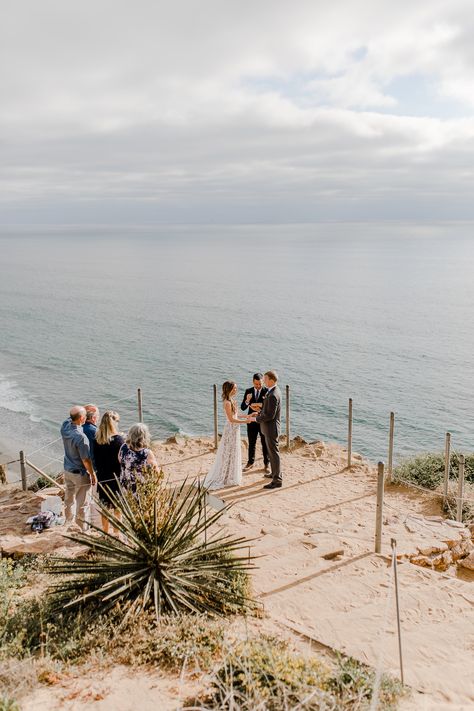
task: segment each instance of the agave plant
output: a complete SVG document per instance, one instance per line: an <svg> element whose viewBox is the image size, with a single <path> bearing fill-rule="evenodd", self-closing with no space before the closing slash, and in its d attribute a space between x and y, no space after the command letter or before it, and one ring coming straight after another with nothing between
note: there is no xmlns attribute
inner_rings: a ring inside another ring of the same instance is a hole
<svg viewBox="0 0 474 711"><path fill-rule="evenodd" d="M160 485L151 498L149 485L138 486L134 495L120 486L118 493L107 492L114 504L115 512L97 502L101 512L115 530L116 534L106 533L92 525L92 532L72 534L67 537L89 548L92 555L81 559L54 558L50 570L52 574L62 576L62 581L51 588L51 592L63 607L81 606L100 614L113 607L120 608L126 617L153 605L158 618L164 613L178 613L183 612L224 614L245 609L251 602L248 595L248 571L253 567L248 557L238 554L248 539L233 537L220 532L214 527L212 535L209 531L227 509L207 513L207 492L198 484L185 481L176 489Z"/></svg>

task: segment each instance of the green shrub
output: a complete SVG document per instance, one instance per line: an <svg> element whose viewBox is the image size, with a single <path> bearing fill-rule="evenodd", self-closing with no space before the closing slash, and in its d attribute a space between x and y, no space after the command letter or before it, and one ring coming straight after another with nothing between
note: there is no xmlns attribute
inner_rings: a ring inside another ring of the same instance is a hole
<svg viewBox="0 0 474 711"><path fill-rule="evenodd" d="M10 558L0 558L0 598L1 604L10 599L10 597L19 591L26 581L26 570L23 564Z"/></svg>
<svg viewBox="0 0 474 711"><path fill-rule="evenodd" d="M404 480L429 489L436 489L441 485L444 479L445 461L444 453L425 453L405 460L396 467L393 472L393 480L395 484ZM469 454L465 456L465 479L467 482L474 483L474 454ZM459 470L459 457L457 453L452 453L450 459L450 478L457 479Z"/></svg>
<svg viewBox="0 0 474 711"><path fill-rule="evenodd" d="M23 566L9 558L0 558L0 644L5 634L6 627L10 619L18 599L20 591L26 580L26 573Z"/></svg>
<svg viewBox="0 0 474 711"><path fill-rule="evenodd" d="M221 664L212 676L212 692L204 699L193 701L199 707L209 709L239 709L239 711L254 711L258 709L278 711L297 707L303 709L322 709L331 707L323 705L330 702L330 696L324 688L328 680L328 669L316 659L308 659L292 653L285 642L271 637L259 637L239 644L228 651Z"/></svg>
<svg viewBox="0 0 474 711"><path fill-rule="evenodd" d="M375 681L374 672L354 659L339 657L333 669L314 658L307 658L292 652L285 642L271 637L260 637L237 645L228 651L221 664L211 677L211 691L205 698L189 700L193 707L210 711L287 711L298 708L302 711L359 711L369 708ZM400 683L384 676L380 686L378 709L385 711L396 708L398 701L404 690Z"/></svg>
<svg viewBox="0 0 474 711"><path fill-rule="evenodd" d="M95 614L102 614L118 606L125 615L138 613L152 606L157 616L170 613L207 613L224 615L247 610L252 602L248 599L248 571L252 567L245 556L239 554L247 539L235 538L211 528L224 513L225 509L204 515L207 495L205 489L184 483L176 490L167 488L158 481L152 496L149 487L137 488L134 496L121 487L118 494L109 494L114 502L115 512L99 504L101 512L120 535L109 535L98 529L89 533L68 535L68 537L86 546L92 554L88 558L56 559L50 569L51 574L61 576L62 580L50 590L61 608L75 606Z"/></svg>
<svg viewBox="0 0 474 711"><path fill-rule="evenodd" d="M455 520L457 516L457 500L455 495L451 494L447 497L446 502L443 502L443 512L447 515L449 519ZM474 504L468 501L463 501L462 512L462 522L469 523L474 521Z"/></svg>
<svg viewBox="0 0 474 711"><path fill-rule="evenodd" d="M44 476L40 475L29 487L28 485L28 490L33 492L37 492L45 488L52 487L53 485L51 481ZM58 480L61 476L61 472L56 474L51 474L50 476L54 481Z"/></svg>
<svg viewBox="0 0 474 711"><path fill-rule="evenodd" d="M20 602L10 616L4 628L1 641L3 657L27 658L39 655L64 662L78 662L87 658L93 653L111 660L132 666L153 665L178 672L186 661L186 666L204 670L209 669L222 649L224 637L224 627L221 621L201 615L163 616L158 623L154 614L144 612L123 624L120 610L92 619L83 616L79 610L70 610L59 613L50 601L34 598Z"/></svg>
<svg viewBox="0 0 474 711"><path fill-rule="evenodd" d="M221 620L199 616L163 617L158 624L154 615L142 615L127 628L123 628L109 644L110 652L116 662L133 666L157 666L179 673L185 664L187 669L194 669L202 671L209 670L223 650L225 628Z"/></svg>
<svg viewBox="0 0 474 711"><path fill-rule="evenodd" d="M341 708L346 709L358 709L367 708L372 698L375 680L375 672L371 669L352 658L338 655L336 668L328 682L327 688L336 698ZM381 679L378 702L378 708L388 711L397 708L399 698L405 693L403 685L398 681L383 674Z"/></svg>
<svg viewBox="0 0 474 711"><path fill-rule="evenodd" d="M393 483L403 483L403 480L428 489L437 489L443 481L444 471L444 456L441 454L428 453L418 455L412 458L405 460L394 469L392 479Z"/></svg>
<svg viewBox="0 0 474 711"><path fill-rule="evenodd" d="M443 483L444 479L445 461L443 453L427 453L418 455L404 461L394 469L392 480L394 484L412 483L421 487L433 490L439 490ZM474 454L465 455L465 482L474 483ZM456 518L456 502L455 495L451 493L443 507L443 509L450 519ZM459 457L457 453L452 453L450 459L450 480L457 480L459 472ZM469 521L474 519L474 506L468 502L463 502L463 521Z"/></svg>
<svg viewBox="0 0 474 711"><path fill-rule="evenodd" d="M0 711L20 711L20 707L14 699L7 695L0 695Z"/></svg>

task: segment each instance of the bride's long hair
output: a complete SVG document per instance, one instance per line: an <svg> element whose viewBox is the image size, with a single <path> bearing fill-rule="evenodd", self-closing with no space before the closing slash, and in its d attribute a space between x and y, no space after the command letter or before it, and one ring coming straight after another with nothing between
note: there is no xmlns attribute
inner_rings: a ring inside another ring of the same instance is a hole
<svg viewBox="0 0 474 711"><path fill-rule="evenodd" d="M224 402L228 400L231 404L232 411L235 415L236 411L236 405L234 401L231 396L232 391L236 385L236 383L232 381L225 381L222 386L222 399Z"/></svg>

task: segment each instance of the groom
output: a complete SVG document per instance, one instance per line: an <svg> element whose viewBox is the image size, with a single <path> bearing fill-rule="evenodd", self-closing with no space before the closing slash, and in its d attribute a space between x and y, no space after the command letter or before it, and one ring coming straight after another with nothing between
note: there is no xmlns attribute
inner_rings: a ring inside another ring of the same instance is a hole
<svg viewBox="0 0 474 711"><path fill-rule="evenodd" d="M264 376L264 383L268 390L263 402L263 406L261 411L255 418L260 425L261 431L265 438L271 467L271 474L264 475L273 478L271 482L262 488L271 490L282 487L282 479L280 465L279 442L281 419L281 391L277 385L278 377L276 371L267 371Z"/></svg>

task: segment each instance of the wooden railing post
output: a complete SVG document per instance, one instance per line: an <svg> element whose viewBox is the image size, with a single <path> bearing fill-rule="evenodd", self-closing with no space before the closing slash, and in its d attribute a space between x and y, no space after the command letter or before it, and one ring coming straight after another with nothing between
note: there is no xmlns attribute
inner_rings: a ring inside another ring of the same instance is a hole
<svg viewBox="0 0 474 711"><path fill-rule="evenodd" d="M352 453L352 436L353 414L353 403L352 398L349 398L348 419L348 432L347 455L347 467L349 468L351 467Z"/></svg>
<svg viewBox="0 0 474 711"><path fill-rule="evenodd" d="M57 482L57 481L28 460L25 460L25 463L31 468L38 474L50 482L52 486L58 487L59 489L64 491L65 487Z"/></svg>
<svg viewBox="0 0 474 711"><path fill-rule="evenodd" d="M26 462L26 458L24 452L25 451L20 451L19 455L20 461L20 466L22 486L23 491L27 491L27 485Z"/></svg>
<svg viewBox="0 0 474 711"><path fill-rule="evenodd" d="M449 487L450 465L451 434L448 431L445 436L445 468L444 472L443 493L443 499L445 503L448 496Z"/></svg>
<svg viewBox="0 0 474 711"><path fill-rule="evenodd" d="M380 461L378 464L377 483L377 492L376 515L375 542L375 553L381 553L382 535L383 513L384 485L384 463Z"/></svg>
<svg viewBox="0 0 474 711"><path fill-rule="evenodd" d="M216 450L218 447L218 419L217 396L217 386L215 383L213 386L213 397L214 419L214 446Z"/></svg>
<svg viewBox="0 0 474 711"><path fill-rule="evenodd" d="M137 390L137 394L138 414L138 420L141 424L143 421L142 400L142 392L140 386Z"/></svg>
<svg viewBox="0 0 474 711"><path fill-rule="evenodd" d="M287 450L290 450L290 441L291 437L290 426L290 386L286 384L286 442Z"/></svg>
<svg viewBox="0 0 474 711"><path fill-rule="evenodd" d="M392 478L393 468L393 460L394 438L394 412L390 412L389 442L388 461L388 479L390 482Z"/></svg>
<svg viewBox="0 0 474 711"><path fill-rule="evenodd" d="M458 488L457 497L456 521L462 522L463 499L464 495L464 488L465 466L465 459L464 455L460 455L459 458Z"/></svg>

